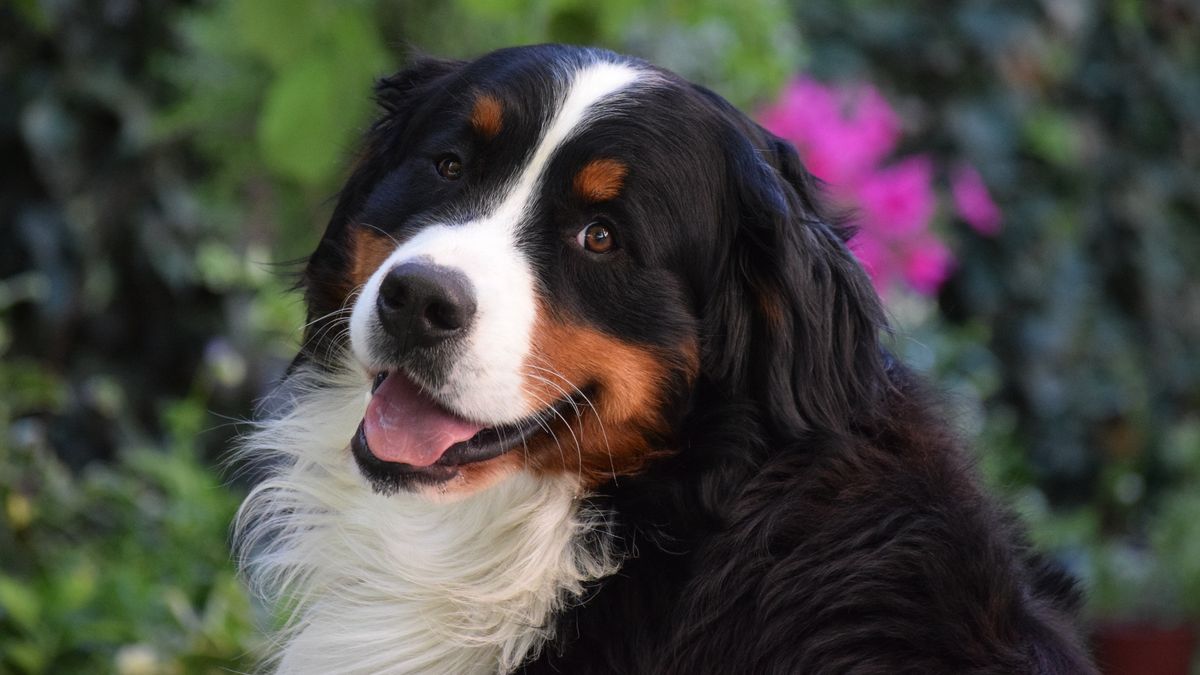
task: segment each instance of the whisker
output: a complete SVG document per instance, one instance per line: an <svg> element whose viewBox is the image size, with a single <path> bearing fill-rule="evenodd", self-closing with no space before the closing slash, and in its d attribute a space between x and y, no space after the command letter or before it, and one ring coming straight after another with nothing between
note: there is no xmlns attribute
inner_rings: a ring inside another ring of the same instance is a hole
<svg viewBox="0 0 1200 675"><path fill-rule="evenodd" d="M349 325L339 331L328 343L326 348L326 352L324 356L326 362L334 362L335 350L342 350L342 340L349 337L350 331Z"/></svg>
<svg viewBox="0 0 1200 675"><path fill-rule="evenodd" d="M562 398L570 403L577 418L581 418L581 412L579 406L575 401L575 395L566 389L552 381L533 373L525 373L555 388L562 394ZM545 372L553 372L540 367L531 365L525 367L536 368ZM582 394L578 387L573 387L575 393ZM582 425L579 432L582 434Z"/></svg>
<svg viewBox="0 0 1200 675"><path fill-rule="evenodd" d="M540 428L544 429L551 437L558 448L563 465L566 466L565 452L563 450L557 435L549 425L544 422L539 414L533 418ZM538 396L523 386L521 387L524 394L544 405L547 404Z"/></svg>
<svg viewBox="0 0 1200 675"><path fill-rule="evenodd" d="M305 348L318 346L324 344L325 339L330 333L336 329L341 329L342 325L338 322L330 322L322 327L319 331L309 338L306 342Z"/></svg>
<svg viewBox="0 0 1200 675"><path fill-rule="evenodd" d="M543 413L548 412L562 420L567 429L571 433L574 444L580 454L580 464L582 464L581 447L581 437L576 435L570 423L564 415L558 411L556 405L543 399L532 392L527 392L543 406ZM538 376L530 374L533 377L544 380Z"/></svg>
<svg viewBox="0 0 1200 675"><path fill-rule="evenodd" d="M352 311L352 308L347 306L345 302L339 308L335 309L320 317L318 317L299 326L292 330L294 332L304 330L323 320L333 317L342 313Z"/></svg>
<svg viewBox="0 0 1200 675"><path fill-rule="evenodd" d="M311 323L333 316L340 316L344 314L353 314L353 304L365 286L360 284L350 292L340 308ZM305 342L302 349L306 349L311 345L319 345L333 328L339 326L344 326L345 332L349 333L349 322L331 321ZM327 349L325 356L327 360L331 357L333 347L343 336L339 334L331 343Z"/></svg>
<svg viewBox="0 0 1200 675"><path fill-rule="evenodd" d="M613 478L614 485L618 485L618 479L613 458L611 447L604 422L595 405L582 389L560 372L553 368L553 364L543 356L531 351L531 356L552 367L543 367L528 363L526 367L535 368L559 378L574 390L584 401L591 410L597 421L605 446L610 465L610 472Z"/></svg>
<svg viewBox="0 0 1200 675"><path fill-rule="evenodd" d="M582 443L583 429L581 424L578 437L570 423L562 413L557 410L557 407L551 405L547 408L562 420L567 429L571 434L577 450L578 460L578 469L579 477L581 478L583 460L582 453ZM564 390L545 378L532 373L526 372L527 375L559 389L566 395L566 390ZM576 406L576 419L580 419L578 413L578 409ZM546 405L540 398L535 396L541 402Z"/></svg>
<svg viewBox="0 0 1200 675"><path fill-rule="evenodd" d="M402 243L396 239L393 235L382 229L372 224L361 222L359 224L365 227L370 228L389 238L398 248Z"/></svg>

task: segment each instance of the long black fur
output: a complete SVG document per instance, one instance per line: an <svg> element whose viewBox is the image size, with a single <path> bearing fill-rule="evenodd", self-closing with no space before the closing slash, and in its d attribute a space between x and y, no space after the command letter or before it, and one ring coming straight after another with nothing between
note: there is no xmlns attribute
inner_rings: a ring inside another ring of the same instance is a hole
<svg viewBox="0 0 1200 675"><path fill-rule="evenodd" d="M719 397L700 401L689 423L687 452L611 489L598 500L620 516L618 535L630 557L619 574L599 584L587 601L559 620L559 643L526 668L527 673L717 673L1093 673L1071 621L1080 599L1068 579L1029 550L1011 516L982 494L955 438L929 412L933 404L912 376L896 366L889 371L888 393L875 428L850 437L821 434L788 441L772 436L757 404Z"/></svg>

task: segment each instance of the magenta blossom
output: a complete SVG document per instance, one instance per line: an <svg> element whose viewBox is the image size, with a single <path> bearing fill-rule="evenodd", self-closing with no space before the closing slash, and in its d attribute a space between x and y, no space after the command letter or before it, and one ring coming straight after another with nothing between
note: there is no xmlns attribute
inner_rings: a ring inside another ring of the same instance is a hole
<svg viewBox="0 0 1200 675"><path fill-rule="evenodd" d="M897 271L894 267L893 262L894 257L885 244L868 231L860 230L850 242L849 247L864 267L876 288L881 291L889 286L897 275Z"/></svg>
<svg viewBox="0 0 1200 675"><path fill-rule="evenodd" d="M786 87L777 103L763 111L759 119L768 130L794 143L809 171L826 182L835 201L858 215L855 224L859 229L850 246L882 294L901 283L921 294L934 295L953 270L956 262L950 248L930 229L937 212L938 198L933 186L935 170L931 159L922 155L903 157L886 164L900 138L900 119L876 88L866 84L832 88L802 76ZM993 234L999 229L1000 215L977 172L967 166L954 173L952 190L956 209L967 223L983 234Z"/></svg>
<svg viewBox="0 0 1200 675"><path fill-rule="evenodd" d="M921 294L934 295L942 284L949 276L956 263L952 253L944 243L930 235L910 243L903 256L903 275L908 284Z"/></svg>
<svg viewBox="0 0 1200 675"><path fill-rule="evenodd" d="M904 159L890 166L875 171L864 176L859 184L852 189L861 213L861 228L869 230L890 241L900 241L920 235L927 229L935 213L937 199L932 187L933 165L927 157L917 156Z"/></svg>
<svg viewBox="0 0 1200 675"><path fill-rule="evenodd" d="M899 119L883 97L873 87L863 85L850 90L835 90L807 78L799 78L786 87L778 103L762 112L760 119L765 127L794 143L802 153L809 171L831 185L840 186L858 181L892 151L899 137Z"/></svg>
<svg viewBox="0 0 1200 675"><path fill-rule="evenodd" d="M978 171L969 165L961 164L954 170L951 180L951 190L955 208L959 216L975 231L986 236L993 236L999 233L1001 226L1001 212L994 202Z"/></svg>

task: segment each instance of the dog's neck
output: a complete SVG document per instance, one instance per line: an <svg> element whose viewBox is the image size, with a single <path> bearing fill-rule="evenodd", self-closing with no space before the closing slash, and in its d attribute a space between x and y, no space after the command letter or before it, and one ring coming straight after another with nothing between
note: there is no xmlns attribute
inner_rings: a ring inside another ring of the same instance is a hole
<svg viewBox="0 0 1200 675"><path fill-rule="evenodd" d="M292 612L277 659L279 673L388 672L507 673L537 651L551 633L553 613L583 589L583 583L614 571L606 554L585 548L581 534L593 524L580 511L572 482L537 478L521 472L482 492L453 503L437 503L406 493L386 497L373 493L359 474L345 446L365 408L365 391L361 377L308 373L293 374L296 394L282 415L266 423L246 442L246 454L277 461L270 476L256 487L239 512L238 537L246 571L257 590Z"/></svg>

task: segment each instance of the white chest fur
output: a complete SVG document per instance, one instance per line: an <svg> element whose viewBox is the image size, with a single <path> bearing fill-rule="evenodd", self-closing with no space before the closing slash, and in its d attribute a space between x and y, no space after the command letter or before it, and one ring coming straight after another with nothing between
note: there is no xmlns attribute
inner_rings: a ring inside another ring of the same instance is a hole
<svg viewBox="0 0 1200 675"><path fill-rule="evenodd" d="M500 673L514 669L548 638L551 613L580 593L583 583L614 571L605 553L583 548L581 535L593 522L579 510L575 487L568 479L540 479L521 472L480 493L452 503L438 503L407 493L386 497L373 493L357 471L346 447L366 405L362 376L301 373L292 376L290 390L297 393L282 415L261 425L245 442L243 453L253 459L274 463L271 473L248 497L239 514L236 530L243 566L254 588L278 607L290 608L291 621L281 636L275 667L282 673Z"/></svg>

